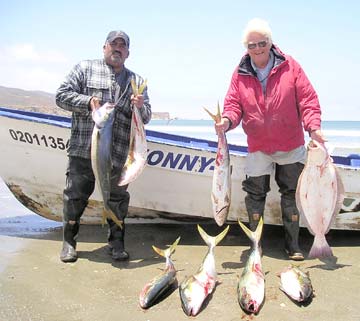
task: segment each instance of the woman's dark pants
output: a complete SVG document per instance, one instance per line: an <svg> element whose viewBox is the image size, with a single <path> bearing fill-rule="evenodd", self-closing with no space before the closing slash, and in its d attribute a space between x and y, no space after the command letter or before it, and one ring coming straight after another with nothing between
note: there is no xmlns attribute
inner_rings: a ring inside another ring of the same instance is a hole
<svg viewBox="0 0 360 321"><path fill-rule="evenodd" d="M275 173L275 179L279 187L279 191L281 195L281 206L282 218L285 234L285 249L290 253L300 252L298 243L299 227L299 212L296 206L295 194L298 180L304 166L302 163L297 162L293 164L281 165L276 164ZM243 182L243 190L247 192L245 199L245 203L249 218L250 229L254 231L256 228L260 218L263 216L264 212L266 196L270 189L270 175L262 175L264 176L252 177L247 177Z"/></svg>

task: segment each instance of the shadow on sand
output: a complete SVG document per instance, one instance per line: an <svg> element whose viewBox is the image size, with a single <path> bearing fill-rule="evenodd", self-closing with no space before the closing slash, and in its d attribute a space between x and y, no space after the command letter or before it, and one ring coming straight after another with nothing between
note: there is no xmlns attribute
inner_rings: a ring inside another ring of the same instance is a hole
<svg viewBox="0 0 360 321"><path fill-rule="evenodd" d="M148 224L127 224L126 241L126 248L130 253L131 257L129 262L114 262L105 250L107 239L107 226L95 225L81 225L79 234L78 243L104 243L98 249L91 251L78 250L79 258L97 262L107 262L117 267L130 269L159 263L162 259L157 257L150 246L154 245L163 249L173 243L177 237L182 236L179 245L196 246L206 246L198 232L196 223L173 224L156 223ZM0 235L8 236L59 241L59 250L62 242L62 223L51 221L35 214L29 215L0 218ZM284 249L284 235L282 226L264 225L262 240L263 254L269 257L279 259L287 259ZM353 231L331 230L326 237L331 248L342 247L360 247L359 231ZM219 246L250 247L250 241L236 222L230 224L229 232ZM306 255L309 251L313 242L313 236L304 228L300 228L300 244ZM311 267L331 270L342 268L347 265L337 263L337 257L321 259L324 264L318 264ZM221 265L226 269L239 269L245 266L249 252L245 249L237 262L225 262ZM219 234L224 228L208 222L201 222L200 225L205 228L208 234L213 236Z"/></svg>

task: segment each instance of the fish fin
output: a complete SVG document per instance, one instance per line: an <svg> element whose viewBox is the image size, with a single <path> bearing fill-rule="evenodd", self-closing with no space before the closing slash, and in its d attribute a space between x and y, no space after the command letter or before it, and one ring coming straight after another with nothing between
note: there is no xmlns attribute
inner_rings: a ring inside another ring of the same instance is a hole
<svg viewBox="0 0 360 321"><path fill-rule="evenodd" d="M345 193L344 186L338 169L334 164L336 178L337 186L337 196L336 203L333 214L333 218L334 220L336 216L340 211L345 197ZM332 224L329 224L329 230L331 225Z"/></svg>
<svg viewBox="0 0 360 321"><path fill-rule="evenodd" d="M163 257L165 257L165 251L153 245L152 246L153 250L159 255Z"/></svg>
<svg viewBox="0 0 360 321"><path fill-rule="evenodd" d="M198 230L202 238L209 247L213 246L214 247L225 237L228 231L230 226L229 225L220 233L216 236L214 237L210 236L202 229L200 225L197 225Z"/></svg>
<svg viewBox="0 0 360 321"><path fill-rule="evenodd" d="M138 95L138 89L136 83L135 84L135 79L133 78L131 78L131 85L133 93L134 96Z"/></svg>
<svg viewBox="0 0 360 321"><path fill-rule="evenodd" d="M131 85L133 93L135 96L140 95L142 94L147 85L147 81L145 78L145 81L139 86L137 86L137 85L134 78L131 78Z"/></svg>
<svg viewBox="0 0 360 321"><path fill-rule="evenodd" d="M295 264L293 263L289 265L291 266L290 267L301 269L302 266L304 266L304 263L299 263Z"/></svg>
<svg viewBox="0 0 360 321"><path fill-rule="evenodd" d="M218 100L217 107L217 115L216 115L218 119L221 119L220 105Z"/></svg>
<svg viewBox="0 0 360 321"><path fill-rule="evenodd" d="M147 79L145 79L145 81L139 86L138 90L138 94L141 95L146 87L147 85Z"/></svg>
<svg viewBox="0 0 360 321"><path fill-rule="evenodd" d="M221 240L225 237L229 230L230 226L228 225L224 230L215 237L215 246L220 243Z"/></svg>
<svg viewBox="0 0 360 321"><path fill-rule="evenodd" d="M104 226L106 221L107 215L105 209L103 209L102 217L101 222L103 228Z"/></svg>
<svg viewBox="0 0 360 321"><path fill-rule="evenodd" d="M207 234L201 227L198 223L197 228L199 233L202 238L208 246L211 246L211 241L212 237Z"/></svg>
<svg viewBox="0 0 360 321"><path fill-rule="evenodd" d="M103 216L103 224L105 223L105 219L108 218L109 218L115 222L122 230L123 228L123 221L118 219L112 211L108 209L104 209Z"/></svg>
<svg viewBox="0 0 360 321"><path fill-rule="evenodd" d="M321 258L334 256L333 255L332 251L325 237L325 235L315 235L313 244L309 252L308 257L309 258Z"/></svg>
<svg viewBox="0 0 360 321"><path fill-rule="evenodd" d="M242 229L249 238L250 240L256 244L258 243L261 238L262 231L263 227L263 220L261 216L260 219L256 229L255 232L251 231L250 229L239 220L238 221L239 224Z"/></svg>
<svg viewBox="0 0 360 321"><path fill-rule="evenodd" d="M179 236L170 247L169 249L168 249L170 253L169 256L171 256L175 251L176 247L178 244L181 238L180 236Z"/></svg>
<svg viewBox="0 0 360 321"><path fill-rule="evenodd" d="M208 108L203 107L204 109L210 116L215 122L215 123L219 123L221 120L221 118L220 105L218 101L217 108L217 112L218 113L214 114L207 109Z"/></svg>
<svg viewBox="0 0 360 321"><path fill-rule="evenodd" d="M215 122L217 122L217 118L215 114L211 113L207 108L203 107L203 108L210 116Z"/></svg>
<svg viewBox="0 0 360 321"><path fill-rule="evenodd" d="M163 250L154 246L154 244L152 247L154 251L158 254L163 257L170 257L175 251L175 249L179 242L181 237L179 236L170 247L169 247L165 250Z"/></svg>
<svg viewBox="0 0 360 321"><path fill-rule="evenodd" d="M260 219L256 229L255 232L256 241L258 242L261 238L263 227L263 219L261 216Z"/></svg>

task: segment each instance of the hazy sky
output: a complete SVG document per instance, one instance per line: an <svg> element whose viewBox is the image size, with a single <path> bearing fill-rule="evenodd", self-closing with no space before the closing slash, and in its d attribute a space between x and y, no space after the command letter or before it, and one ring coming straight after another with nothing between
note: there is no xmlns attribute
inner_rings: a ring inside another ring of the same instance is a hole
<svg viewBox="0 0 360 321"><path fill-rule="evenodd" d="M172 117L208 118L201 107L205 106L215 109L218 100L222 105L233 71L245 51L241 43L242 32L248 20L258 17L268 20L273 32L273 40L284 52L293 56L302 66L318 93L322 107L324 120L360 120L360 101L358 97L360 70L360 1L287 1L273 0L263 1L217 0L145 1L141 0L125 1L118 0L96 1L68 1L13 0L0 2L0 56L1 62L0 85L32 90L41 90L54 93L64 77L76 63L83 59L103 58L102 47L108 32L115 29L122 29L130 35L130 56L126 63L127 67L148 79L149 93L154 111L169 111Z"/></svg>

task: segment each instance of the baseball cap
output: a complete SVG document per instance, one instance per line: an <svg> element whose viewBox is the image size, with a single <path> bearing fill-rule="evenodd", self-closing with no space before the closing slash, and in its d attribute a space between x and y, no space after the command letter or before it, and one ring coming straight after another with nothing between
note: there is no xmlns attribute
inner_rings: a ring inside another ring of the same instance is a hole
<svg viewBox="0 0 360 321"><path fill-rule="evenodd" d="M124 40L128 48L129 48L130 42L129 36L124 32L120 30L116 30L118 31L113 31L109 32L109 33L106 39L106 42L110 42L109 43L113 41L117 38L120 38Z"/></svg>

